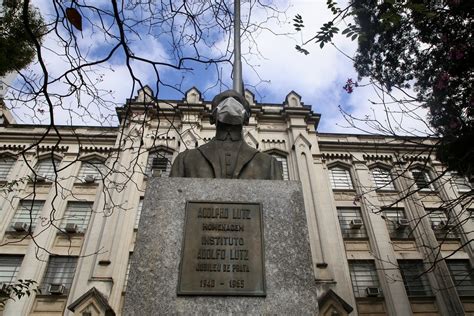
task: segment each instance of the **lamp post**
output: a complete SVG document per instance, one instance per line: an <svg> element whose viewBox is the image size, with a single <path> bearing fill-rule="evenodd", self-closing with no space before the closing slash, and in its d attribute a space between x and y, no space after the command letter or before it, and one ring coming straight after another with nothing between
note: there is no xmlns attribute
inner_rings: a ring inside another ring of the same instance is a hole
<svg viewBox="0 0 474 316"><path fill-rule="evenodd" d="M240 22L240 0L234 0L234 53L233 76L233 89L238 93L243 95L243 86L242 74L241 51L241 45Z"/></svg>

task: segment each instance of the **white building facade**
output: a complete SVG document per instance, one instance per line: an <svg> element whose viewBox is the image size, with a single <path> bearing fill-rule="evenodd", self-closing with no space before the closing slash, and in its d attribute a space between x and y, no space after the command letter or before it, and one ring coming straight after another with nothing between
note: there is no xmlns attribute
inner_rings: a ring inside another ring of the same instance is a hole
<svg viewBox="0 0 474 316"><path fill-rule="evenodd" d="M462 178L449 176L434 155L432 143L419 139L364 135L317 133L320 117L294 92L290 92L282 104L262 104L255 102L253 94L246 90L246 97L253 108L249 126L244 128L244 139L251 146L275 156L283 164L284 179L300 181L303 189L315 280L321 287L321 315L345 315L349 310L345 302L353 308L351 315L459 315L474 313L473 239L474 227L470 214L471 187ZM58 127L58 132L39 126L16 124L6 109L2 110L3 123L0 127L0 282L3 286L23 280L35 280L41 292L14 301L10 299L0 312L4 315L121 315L129 268L139 224L141 206L148 177L168 175L173 160L179 152L202 145L214 136L215 129L209 122L210 102L202 99L199 91L192 87L180 101L153 100L150 88L146 87L118 110L121 125L117 127ZM331 289L337 298L324 299Z"/></svg>

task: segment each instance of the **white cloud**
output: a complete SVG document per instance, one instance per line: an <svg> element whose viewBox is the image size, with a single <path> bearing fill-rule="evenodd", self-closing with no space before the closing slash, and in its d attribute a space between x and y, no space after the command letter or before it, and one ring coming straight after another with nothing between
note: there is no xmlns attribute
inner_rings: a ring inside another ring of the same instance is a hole
<svg viewBox="0 0 474 316"><path fill-rule="evenodd" d="M342 88L347 79L357 77L350 60L329 44L321 50L317 44L311 42L304 47L311 52L306 56L296 51L295 44L301 45L300 34L295 34L292 19L296 14L302 14L305 25L302 32L305 41L314 35L321 25L332 18L332 14L326 7L325 1L279 1L278 8L285 9L286 23L279 24L276 19L271 19L264 25L267 30L251 31L258 46L253 46L244 40L241 47L245 54L244 59L250 66L244 63L244 80L248 87L256 87L257 102L282 103L289 92L293 90L300 94L304 103L312 105L315 112L323 114L319 130L325 132L349 132L340 126L346 125L338 107L350 109L352 114L363 117L374 112L378 118L384 118L383 107L375 107L367 100L376 98L373 91L368 88L358 88L349 96ZM133 81L124 62L123 54L119 50L111 61L97 68L91 77L92 81L98 80L96 86L106 92L111 92L109 99L112 103L100 105L89 96L82 94L80 101L94 113L102 111L104 115L114 114L114 106L122 104L136 92L131 90ZM221 77L225 84L231 85L230 75L232 70L227 62L206 70L204 66L188 63L198 70L191 75L187 72L160 67L160 79L171 85L183 83L183 91L195 85L203 91L207 89L206 98L211 99L213 95L225 87L215 84ZM142 57L154 60L171 62L172 56L164 34L147 35L144 30L139 41L135 35L130 44L134 53ZM91 60L105 55L111 44L104 40L105 34L91 29L85 20L85 29L81 34L77 33L79 46ZM73 95L63 101L64 109L57 108L55 114L59 123L96 124L98 123L84 114L86 110L77 107L77 96ZM44 45L51 49L42 51L53 76L66 72L70 64L63 57L58 56L54 37L47 38ZM220 57L227 52L227 38L216 38L217 32L210 34L208 40L214 43L211 48L201 43L196 47L208 57ZM140 62L134 62L133 67L134 74L145 84L150 84L154 90L157 79L151 66ZM339 35L335 40L338 47L349 55L354 55L357 43ZM40 115L33 110L23 107L15 109L16 114L28 120L32 114ZM261 22L266 20L270 11L259 10L252 13L252 20ZM68 86L62 81L51 85L50 92L65 93ZM38 0L34 2L42 9L43 14L53 12L48 1ZM402 123L409 128L420 128L420 123L414 120ZM71 118L67 108L73 108L79 114ZM169 94L172 89L165 93L160 93L160 98L170 98ZM32 65L32 69L40 73L39 65ZM246 18L245 3L241 15ZM190 47L185 49L186 54L192 51ZM110 3L104 2L100 5L106 6Z"/></svg>

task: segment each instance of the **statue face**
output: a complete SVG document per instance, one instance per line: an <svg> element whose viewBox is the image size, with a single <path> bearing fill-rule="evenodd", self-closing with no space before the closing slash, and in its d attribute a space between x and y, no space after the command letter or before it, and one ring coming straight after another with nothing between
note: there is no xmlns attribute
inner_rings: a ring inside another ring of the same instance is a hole
<svg viewBox="0 0 474 316"><path fill-rule="evenodd" d="M243 125L247 114L245 109L243 105L234 98L233 97L229 97L219 103L215 110L215 114L216 120L222 123L233 125Z"/></svg>

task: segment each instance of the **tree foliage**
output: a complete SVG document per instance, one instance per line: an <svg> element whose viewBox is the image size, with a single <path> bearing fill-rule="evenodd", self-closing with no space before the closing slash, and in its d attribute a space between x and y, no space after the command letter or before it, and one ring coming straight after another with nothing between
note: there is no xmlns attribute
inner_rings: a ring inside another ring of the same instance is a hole
<svg viewBox="0 0 474 316"><path fill-rule="evenodd" d="M23 15L23 9L24 1L10 0L12 1L3 1L3 9L4 15L0 19L0 77L11 71L17 71L25 67L34 60L36 53L34 43L32 36L40 42L45 31L43 18L38 11L31 6L28 6L27 14Z"/></svg>
<svg viewBox="0 0 474 316"><path fill-rule="evenodd" d="M354 65L360 77L369 77L389 92L393 89L413 89L416 93L414 100L429 110L428 121L441 140L437 152L438 158L450 168L472 179L474 168L474 148L472 144L474 137L474 69L473 2L466 0L445 0L441 1L419 0L352 0L346 8L340 9L335 2L328 0L327 5L334 15L333 19L324 24L314 37L304 44L314 41L322 48L325 43L331 42L335 34L339 33L339 29L336 25L347 25L340 33L354 40L358 37L358 49L354 59Z"/></svg>

